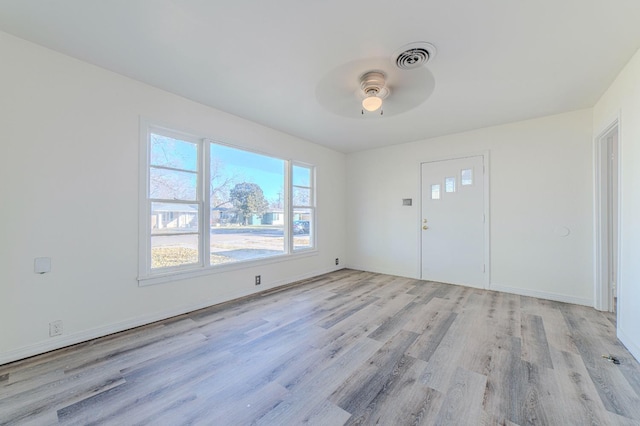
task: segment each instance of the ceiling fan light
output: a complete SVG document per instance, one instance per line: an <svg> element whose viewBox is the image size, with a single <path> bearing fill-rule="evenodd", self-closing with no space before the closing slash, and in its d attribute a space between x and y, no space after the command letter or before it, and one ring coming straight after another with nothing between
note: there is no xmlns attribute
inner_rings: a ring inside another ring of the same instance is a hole
<svg viewBox="0 0 640 426"><path fill-rule="evenodd" d="M363 99L362 103L362 107L366 110L370 112L376 111L377 110L381 107L382 103L382 99L380 97L373 95L374 96L369 96Z"/></svg>

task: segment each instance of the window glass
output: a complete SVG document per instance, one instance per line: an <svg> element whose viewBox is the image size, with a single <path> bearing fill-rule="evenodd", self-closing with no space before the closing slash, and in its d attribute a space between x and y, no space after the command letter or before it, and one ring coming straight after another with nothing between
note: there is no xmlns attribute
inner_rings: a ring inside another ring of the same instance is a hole
<svg viewBox="0 0 640 426"><path fill-rule="evenodd" d="M177 132L149 127L147 137L141 141L141 164L146 172L146 180L140 180L141 192L147 195L141 202L140 219L143 256L141 256L140 273L141 281L169 270L174 274L178 272L289 254L297 250L314 248L315 216L314 173L313 167L248 151Z"/></svg>
<svg viewBox="0 0 640 426"><path fill-rule="evenodd" d="M449 177L445 178L445 192L450 193L455 192L456 190L456 178L454 177Z"/></svg>
<svg viewBox="0 0 640 426"><path fill-rule="evenodd" d="M473 183L473 170L471 169L464 169L462 170L461 171L461 185L465 186L468 185L472 185Z"/></svg>
<svg viewBox="0 0 640 426"><path fill-rule="evenodd" d="M313 210L311 209L295 208L293 212L293 244L294 250L308 248L312 247L311 233L313 224Z"/></svg>
<svg viewBox="0 0 640 426"><path fill-rule="evenodd" d="M285 253L284 222L284 186L286 161L222 145L210 143L210 211L210 260L212 265L262 258Z"/></svg>
<svg viewBox="0 0 640 426"><path fill-rule="evenodd" d="M151 269L174 267L199 263L198 210L198 204L151 203Z"/></svg>
<svg viewBox="0 0 640 426"><path fill-rule="evenodd" d="M178 171L178 170L150 167L150 197L156 199L183 200L197 200L197 184L198 174L193 172Z"/></svg>
<svg viewBox="0 0 640 426"><path fill-rule="evenodd" d="M150 166L166 167L184 170L197 171L197 144L172 138L163 135L152 133L150 136L151 145L150 150Z"/></svg>
<svg viewBox="0 0 640 426"><path fill-rule="evenodd" d="M181 267L187 265L195 265L199 264L199 254L198 250L199 242L199 236L195 234L176 236L160 235L151 237L151 269L177 267Z"/></svg>
<svg viewBox="0 0 640 426"><path fill-rule="evenodd" d="M167 203L151 202L151 215L150 222L152 234L173 234L198 233L199 225L199 207L197 204Z"/></svg>
<svg viewBox="0 0 640 426"><path fill-rule="evenodd" d="M431 187L431 199L440 199L440 185L438 184L432 184Z"/></svg>
<svg viewBox="0 0 640 426"><path fill-rule="evenodd" d="M293 206L307 206L311 205L311 188L305 188L294 186L293 189Z"/></svg>
<svg viewBox="0 0 640 426"><path fill-rule="evenodd" d="M315 216L315 207L313 197L313 170L310 166L297 165L293 165L292 170L292 179L293 185L292 190L293 220L291 229L293 237L292 239L293 250L299 250L311 248L315 245L313 241Z"/></svg>
<svg viewBox="0 0 640 426"><path fill-rule="evenodd" d="M150 133L148 198L150 241L150 269L179 268L188 265L200 265L199 222L201 211L197 189L199 176L198 167L198 144L157 133ZM176 201L186 201L181 203Z"/></svg>
<svg viewBox="0 0 640 426"><path fill-rule="evenodd" d="M311 187L311 168L298 165L293 165L293 185L296 186Z"/></svg>

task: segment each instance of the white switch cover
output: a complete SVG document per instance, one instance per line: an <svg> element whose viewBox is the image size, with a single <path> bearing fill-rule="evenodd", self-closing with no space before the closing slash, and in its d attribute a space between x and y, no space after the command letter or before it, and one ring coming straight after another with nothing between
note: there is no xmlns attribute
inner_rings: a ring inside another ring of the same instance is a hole
<svg viewBox="0 0 640 426"><path fill-rule="evenodd" d="M34 272L40 274L42 274L47 273L51 271L51 258L47 257L42 257L38 258L35 258L34 263Z"/></svg>

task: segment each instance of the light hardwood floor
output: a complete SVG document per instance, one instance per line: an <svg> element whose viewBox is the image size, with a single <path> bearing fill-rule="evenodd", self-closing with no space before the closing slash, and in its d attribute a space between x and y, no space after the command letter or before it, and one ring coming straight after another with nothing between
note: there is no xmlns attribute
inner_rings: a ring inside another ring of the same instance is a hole
<svg viewBox="0 0 640 426"><path fill-rule="evenodd" d="M429 425L640 425L640 366L616 339L613 316L585 307L489 291L343 269L278 291L220 305L0 367L0 424L47 425L51 424L176 425L188 424L221 425L375 424L388 425L422 424ZM600 357L609 353L621 359L618 366Z"/></svg>

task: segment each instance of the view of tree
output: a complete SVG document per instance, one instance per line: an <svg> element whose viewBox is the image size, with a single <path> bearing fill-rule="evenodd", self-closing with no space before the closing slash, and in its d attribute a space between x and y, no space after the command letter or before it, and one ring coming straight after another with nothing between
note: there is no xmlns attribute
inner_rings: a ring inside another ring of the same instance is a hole
<svg viewBox="0 0 640 426"><path fill-rule="evenodd" d="M243 222L246 226L251 215L262 215L268 208L268 203L260 186L254 183L244 182L236 184L229 194L229 200L233 203L234 207L240 211L243 217Z"/></svg>
<svg viewBox="0 0 640 426"><path fill-rule="evenodd" d="M293 186L293 204L297 206L305 206L310 205L310 189L301 187Z"/></svg>
<svg viewBox="0 0 640 426"><path fill-rule="evenodd" d="M274 197L268 200L269 206L270 209L277 210L282 210L284 207L284 190L280 189Z"/></svg>
<svg viewBox="0 0 640 426"><path fill-rule="evenodd" d="M192 172L197 170L196 160L197 156L197 146L192 143L179 140L160 135L151 134L150 183L150 198L173 200L195 200L197 191L196 175Z"/></svg>
<svg viewBox="0 0 640 426"><path fill-rule="evenodd" d="M241 223L248 225L252 215L261 215L269 209L284 209L284 188L281 188L279 193L273 195L267 200L262 188L256 184L247 182L253 178L244 176L241 168L235 167L235 163L224 159L231 147L213 146L209 163L209 200L212 211L212 223ZM149 172L149 197L170 204L173 200L188 201L195 201L199 199L197 182L199 158L197 143L175 139L165 135L152 133ZM251 158L259 155L243 153L244 157ZM270 166L277 169L277 164ZM276 160L267 159L272 162Z"/></svg>
<svg viewBox="0 0 640 426"><path fill-rule="evenodd" d="M216 208L224 206L231 203L229 194L233 183L239 180L235 173L232 175L225 173L225 164L219 159L212 157L210 167L210 192L211 208Z"/></svg>

